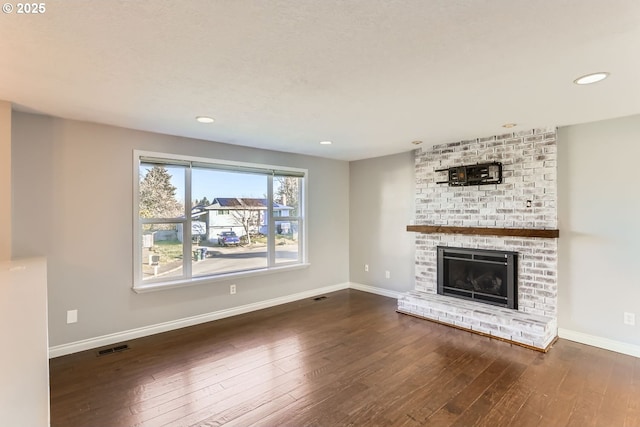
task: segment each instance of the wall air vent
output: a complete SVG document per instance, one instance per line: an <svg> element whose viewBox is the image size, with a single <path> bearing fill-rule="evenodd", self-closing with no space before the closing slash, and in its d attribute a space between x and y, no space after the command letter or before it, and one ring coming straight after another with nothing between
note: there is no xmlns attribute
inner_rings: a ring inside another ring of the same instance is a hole
<svg viewBox="0 0 640 427"><path fill-rule="evenodd" d="M112 354L124 351L129 349L129 346L126 344L122 344L113 347L102 349L97 351L97 355L98 357L110 354Z"/></svg>

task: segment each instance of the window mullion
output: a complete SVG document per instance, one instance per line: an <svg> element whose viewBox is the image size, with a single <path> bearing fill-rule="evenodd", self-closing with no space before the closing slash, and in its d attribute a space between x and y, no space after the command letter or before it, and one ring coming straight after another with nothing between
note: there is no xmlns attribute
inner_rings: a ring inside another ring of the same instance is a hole
<svg viewBox="0 0 640 427"><path fill-rule="evenodd" d="M182 224L186 221L182 218L139 218L140 223L143 224Z"/></svg>
<svg viewBox="0 0 640 427"><path fill-rule="evenodd" d="M307 217L307 203L306 199L307 195L307 181L306 176L300 180L298 188L298 213L300 217L299 224L299 243L298 247L302 262L308 262L307 241L307 225L306 221Z"/></svg>
<svg viewBox="0 0 640 427"><path fill-rule="evenodd" d="M136 152L134 150L133 173L134 178L133 182L134 186L133 195L133 219L134 231L133 229L134 241L133 255L134 269L133 280L135 285L142 282L143 274L141 265L143 240L142 233L142 226L140 220L140 159L136 156Z"/></svg>
<svg viewBox="0 0 640 427"><path fill-rule="evenodd" d="M297 216L278 216L277 219L279 221L296 221L301 219L301 217Z"/></svg>
<svg viewBox="0 0 640 427"><path fill-rule="evenodd" d="M192 176L191 171L191 167L187 166L185 169L185 180L184 209L185 221L183 227L183 271L186 278L192 278L192 226L191 209L192 203L191 192L192 184L191 180Z"/></svg>
<svg viewBox="0 0 640 427"><path fill-rule="evenodd" d="M268 226L267 245L267 249L268 267L273 267L275 264L275 221L273 213L273 175L267 175L267 210Z"/></svg>

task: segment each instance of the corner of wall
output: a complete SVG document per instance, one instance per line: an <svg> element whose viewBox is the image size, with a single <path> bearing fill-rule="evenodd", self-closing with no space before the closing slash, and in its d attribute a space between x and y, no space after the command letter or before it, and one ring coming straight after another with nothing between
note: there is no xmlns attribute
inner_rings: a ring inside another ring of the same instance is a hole
<svg viewBox="0 0 640 427"><path fill-rule="evenodd" d="M0 101L0 199L2 202L0 205L0 260L7 260L11 259L12 201L12 191L11 144L12 140L11 135L11 130L12 108L11 103L4 101Z"/></svg>

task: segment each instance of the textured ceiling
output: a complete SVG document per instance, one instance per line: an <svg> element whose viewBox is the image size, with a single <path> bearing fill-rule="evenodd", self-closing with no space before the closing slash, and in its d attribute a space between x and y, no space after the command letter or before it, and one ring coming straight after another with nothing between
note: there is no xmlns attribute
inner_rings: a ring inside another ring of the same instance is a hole
<svg viewBox="0 0 640 427"><path fill-rule="evenodd" d="M640 2L636 0L539 0L428 0L410 1L388 0L148 0L124 1L46 0L46 13L38 15L1 14L0 19L0 98L12 102L19 110L222 142L348 160L373 157L411 150L413 139L435 144L506 132L500 125L509 122L519 123L515 130L579 123L640 113L640 54ZM577 76L596 71L609 71L612 77L595 85L579 87L571 83ZM194 121L195 115L211 115L217 120L208 126ZM332 146L320 146L320 140L333 140Z"/></svg>

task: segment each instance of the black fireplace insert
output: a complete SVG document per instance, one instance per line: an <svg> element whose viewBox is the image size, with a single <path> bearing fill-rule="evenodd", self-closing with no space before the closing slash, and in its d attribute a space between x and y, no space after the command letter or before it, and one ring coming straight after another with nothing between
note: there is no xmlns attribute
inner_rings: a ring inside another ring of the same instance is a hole
<svg viewBox="0 0 640 427"><path fill-rule="evenodd" d="M438 294L462 298L513 309L517 309L517 252L445 247L437 246L437 273L438 277L437 288Z"/></svg>

